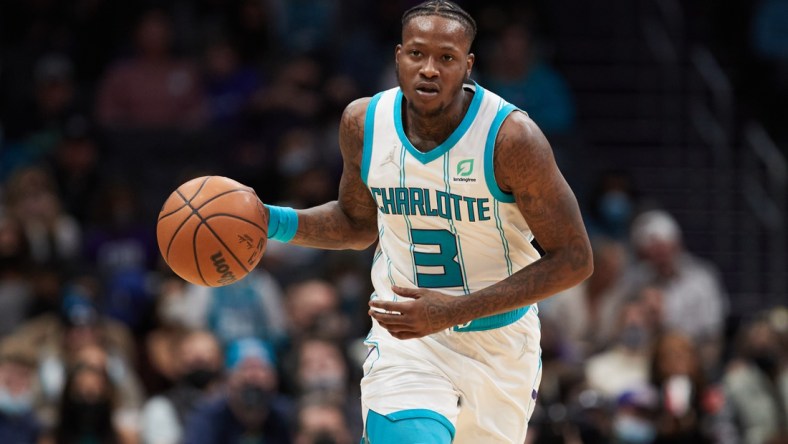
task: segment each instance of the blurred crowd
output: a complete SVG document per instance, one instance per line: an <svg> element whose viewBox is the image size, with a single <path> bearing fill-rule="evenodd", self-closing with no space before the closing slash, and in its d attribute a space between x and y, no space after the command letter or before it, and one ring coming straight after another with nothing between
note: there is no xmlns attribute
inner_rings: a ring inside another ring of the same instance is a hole
<svg viewBox="0 0 788 444"><path fill-rule="evenodd" d="M255 188L263 201L303 208L335 198L341 166L337 141L338 118L349 101L395 85L392 47L399 41L400 15L412 2L265 0L134 1L78 0L72 2L10 0L0 8L0 288L0 443L245 443L346 444L358 442L362 430L358 388L364 357L371 253L324 252L271 242L259 267L239 283L217 289L191 285L178 278L163 264L155 239L156 213L168 194L186 179L205 174L226 175ZM526 109L556 145L558 160L578 192L594 248L595 273L587 282L541 303L543 379L527 442L539 443L668 442L785 443L788 414L788 309L779 306L762 313L738 314L732 324L727 293L715 267L684 248L681 228L671 214L637 190L626 171L606 171L591 179L573 176L571 152L559 150L575 129L575 110L570 87L538 50L531 19L491 5L467 2L480 27L474 79Z"/></svg>

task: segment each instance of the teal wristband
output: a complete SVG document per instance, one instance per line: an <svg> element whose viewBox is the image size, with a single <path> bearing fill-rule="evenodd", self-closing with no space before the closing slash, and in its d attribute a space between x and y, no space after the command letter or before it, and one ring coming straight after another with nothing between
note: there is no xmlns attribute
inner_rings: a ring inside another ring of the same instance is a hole
<svg viewBox="0 0 788 444"><path fill-rule="evenodd" d="M292 240L296 233L298 226L298 217L296 212L293 208L287 207L282 207L270 205L265 205L269 211L268 238L281 242L286 243Z"/></svg>

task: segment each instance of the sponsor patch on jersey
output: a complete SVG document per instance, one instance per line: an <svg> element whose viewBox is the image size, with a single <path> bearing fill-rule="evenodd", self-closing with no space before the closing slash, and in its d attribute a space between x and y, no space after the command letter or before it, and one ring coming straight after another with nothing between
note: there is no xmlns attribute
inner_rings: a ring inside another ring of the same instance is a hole
<svg viewBox="0 0 788 444"><path fill-rule="evenodd" d="M474 163L475 159L470 158L468 159L464 159L457 162L455 170L455 174L452 178L452 182L459 183L472 183L478 180L474 177Z"/></svg>

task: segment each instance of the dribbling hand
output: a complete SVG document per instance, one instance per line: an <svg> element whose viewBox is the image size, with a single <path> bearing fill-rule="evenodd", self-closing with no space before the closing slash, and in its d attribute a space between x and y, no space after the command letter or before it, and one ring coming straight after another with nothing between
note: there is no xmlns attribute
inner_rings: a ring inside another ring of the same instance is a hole
<svg viewBox="0 0 788 444"><path fill-rule="evenodd" d="M446 295L436 291L419 288L415 289L392 286L392 290L398 295L409 299L408 300L396 301L371 300L369 314L396 339L409 339L421 337L444 330L458 324L453 318L453 312L452 308L458 301L456 297Z"/></svg>

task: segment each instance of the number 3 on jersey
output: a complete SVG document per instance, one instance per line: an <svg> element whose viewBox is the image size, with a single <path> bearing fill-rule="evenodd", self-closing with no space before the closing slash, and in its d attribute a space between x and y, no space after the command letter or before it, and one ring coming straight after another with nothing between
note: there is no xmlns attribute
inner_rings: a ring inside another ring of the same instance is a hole
<svg viewBox="0 0 788 444"><path fill-rule="evenodd" d="M417 229L411 229L411 238L414 245L413 258L416 269L417 286L427 288L462 287L464 283L461 268L457 260L458 250L455 236L450 231L443 229L439 230ZM438 267L442 269L442 273L425 273L419 271L419 267ZM432 247L429 252L417 251L425 246Z"/></svg>

